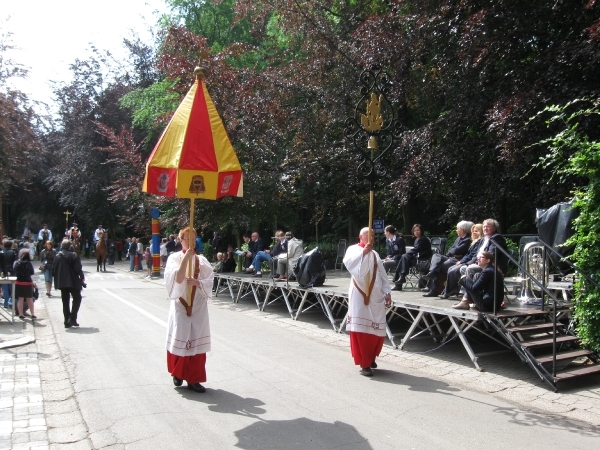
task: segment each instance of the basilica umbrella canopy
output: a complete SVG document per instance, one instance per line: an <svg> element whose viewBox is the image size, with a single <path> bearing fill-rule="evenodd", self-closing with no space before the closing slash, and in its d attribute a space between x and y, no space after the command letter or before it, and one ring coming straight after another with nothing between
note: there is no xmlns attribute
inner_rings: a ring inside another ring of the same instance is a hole
<svg viewBox="0 0 600 450"><path fill-rule="evenodd" d="M146 163L146 171L142 191L149 193L169 197L215 199L228 196L243 197L243 179L241 167L221 119L202 79L203 71L200 67L195 69L196 80L176 111Z"/></svg>
<svg viewBox="0 0 600 450"><path fill-rule="evenodd" d="M195 68L196 80L177 109L151 154L146 164L146 170L142 190L148 193L169 197L190 198L190 228L194 223L194 202L196 198L214 200L228 196L243 197L243 180L241 167L221 119L202 79L203 68ZM153 246L154 265L158 265L159 250L158 233ZM187 309L190 316L193 300L190 286L188 286L188 298L190 302ZM195 257L186 268L188 276L194 273Z"/></svg>

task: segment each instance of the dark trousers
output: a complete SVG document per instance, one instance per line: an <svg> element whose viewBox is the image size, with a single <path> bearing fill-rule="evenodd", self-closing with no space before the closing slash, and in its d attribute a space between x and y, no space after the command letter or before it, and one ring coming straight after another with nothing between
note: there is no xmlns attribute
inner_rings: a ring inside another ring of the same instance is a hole
<svg viewBox="0 0 600 450"><path fill-rule="evenodd" d="M449 257L444 255L438 254L434 254L431 261L430 267L430 271L434 272L438 275L437 279L428 281L427 286L431 292L437 293L438 289L438 282L441 276L446 275L451 267L455 266L457 259L453 257Z"/></svg>
<svg viewBox="0 0 600 450"><path fill-rule="evenodd" d="M82 301L81 290L76 288L60 288L61 293L61 297L63 305L63 310L64 320L65 324L70 318L75 321L77 320L77 315ZM72 306L71 308L70 304L70 299L71 295L73 299Z"/></svg>
<svg viewBox="0 0 600 450"><path fill-rule="evenodd" d="M395 274L393 279L395 283L396 281L406 277L409 272L410 267L414 266L417 260L416 256L405 253L401 258L396 269Z"/></svg>

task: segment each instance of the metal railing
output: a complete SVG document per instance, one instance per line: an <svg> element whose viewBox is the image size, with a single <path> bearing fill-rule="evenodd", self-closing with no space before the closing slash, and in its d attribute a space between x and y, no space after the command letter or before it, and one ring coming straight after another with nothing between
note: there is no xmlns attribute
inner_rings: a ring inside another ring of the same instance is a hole
<svg viewBox="0 0 600 450"><path fill-rule="evenodd" d="M541 305L541 310L544 311L545 299L546 294L552 301L553 308L552 312L553 320L552 376L556 377L556 359L557 345L556 341L557 333L557 304L564 305L556 296L556 295L547 288L545 279L546 269L547 251L550 251L559 257L561 262L567 263L570 267L574 269L577 274L582 276L588 281L592 283L597 287L600 288L599 284L569 260L568 258L561 255L551 246L538 237L536 241L543 245L542 268L543 279L540 281L528 271L517 261L513 257L509 252L499 246L495 246L494 258L497 262L497 250L501 252L522 271L523 274L530 278L531 282L538 286L542 292ZM496 291L494 294L494 315L496 315ZM495 286L498 278L495 274Z"/></svg>

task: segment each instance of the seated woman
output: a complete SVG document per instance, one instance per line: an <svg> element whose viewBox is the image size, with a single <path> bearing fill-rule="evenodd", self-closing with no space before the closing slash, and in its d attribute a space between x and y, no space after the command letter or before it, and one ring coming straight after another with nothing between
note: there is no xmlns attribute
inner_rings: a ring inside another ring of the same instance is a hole
<svg viewBox="0 0 600 450"><path fill-rule="evenodd" d="M447 279L445 288L439 296L443 299L447 299L452 295L458 294L459 282L461 276L460 269L476 262L477 253L479 252L480 247L484 240L480 238L483 236L483 227L481 223L471 226L471 233L472 241L467 254L447 270Z"/></svg>
<svg viewBox="0 0 600 450"><path fill-rule="evenodd" d="M444 277L447 273L449 268L455 265L463 256L467 254L472 241L470 235L473 223L468 221L460 221L456 227L457 237L452 246L445 255L435 253L432 257L428 274L422 277L429 282L427 284L428 292L422 296L427 297L436 297L438 294L438 280L441 281L438 277Z"/></svg>
<svg viewBox="0 0 600 450"><path fill-rule="evenodd" d="M504 298L504 279L501 272L494 266L494 256L491 252L484 251L477 259L477 263L483 270L472 278L465 275L461 278L460 283L465 289L466 293L460 302L452 306L455 309L462 309L466 310L470 309L470 303L474 303L476 308L480 311L494 311L494 299L496 306L496 310L499 310Z"/></svg>
<svg viewBox="0 0 600 450"><path fill-rule="evenodd" d="M219 262L218 266L215 266L214 271L216 273L228 273L235 272L236 266L236 262L232 251L228 251L226 259L223 258L223 254L219 252L217 255ZM217 289L220 284L219 281L219 277L215 276L213 281L213 285L212 292L216 292Z"/></svg>
<svg viewBox="0 0 600 450"><path fill-rule="evenodd" d="M411 231L415 239L413 248L406 252L400 259L394 275L393 282L396 285L390 290L402 291L402 285L406 282L405 278L408 274L410 268L416 265L418 259L427 260L431 258L432 253L431 242L429 238L425 237L420 224L414 224Z"/></svg>

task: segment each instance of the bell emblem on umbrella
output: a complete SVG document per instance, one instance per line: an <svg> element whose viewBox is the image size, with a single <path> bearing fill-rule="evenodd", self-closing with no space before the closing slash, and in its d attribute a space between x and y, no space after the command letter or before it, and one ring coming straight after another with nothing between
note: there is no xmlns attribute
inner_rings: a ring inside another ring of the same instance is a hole
<svg viewBox="0 0 600 450"><path fill-rule="evenodd" d="M206 190L204 183L204 179L203 176L199 175L193 175L192 178L189 190L190 193L200 194L205 192Z"/></svg>

